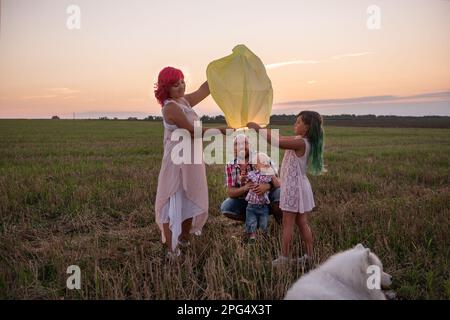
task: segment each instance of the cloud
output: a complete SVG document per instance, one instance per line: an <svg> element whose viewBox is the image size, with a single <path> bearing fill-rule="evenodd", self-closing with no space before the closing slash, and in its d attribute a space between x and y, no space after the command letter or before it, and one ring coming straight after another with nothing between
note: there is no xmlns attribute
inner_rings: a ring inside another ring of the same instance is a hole
<svg viewBox="0 0 450 320"><path fill-rule="evenodd" d="M47 91L55 92L57 94L63 94L61 95L68 94L73 94L78 93L81 91L68 88L48 88Z"/></svg>
<svg viewBox="0 0 450 320"><path fill-rule="evenodd" d="M274 106L292 106L296 105L313 106L336 105L368 104L379 103L413 102L423 102L450 101L450 91L442 91L438 92L435 92L406 96L383 95L377 96L370 96L350 98L336 99L307 100L290 101L286 102L278 103L274 104ZM273 108L276 109L281 109L279 108Z"/></svg>
<svg viewBox="0 0 450 320"><path fill-rule="evenodd" d="M442 91L438 92L434 92L421 94L409 96L412 98L450 98L450 91Z"/></svg>
<svg viewBox="0 0 450 320"><path fill-rule="evenodd" d="M27 100L44 99L49 99L57 97L57 95L47 94L45 95L41 95L27 96L21 97L21 100Z"/></svg>
<svg viewBox="0 0 450 320"><path fill-rule="evenodd" d="M289 61L276 63L265 65L266 69L273 69L289 65L302 64L315 64L320 63L320 61L312 60L296 60L292 61Z"/></svg>
<svg viewBox="0 0 450 320"><path fill-rule="evenodd" d="M315 80L309 80L308 82L307 80L307 84L311 85L317 83L317 81Z"/></svg>
<svg viewBox="0 0 450 320"><path fill-rule="evenodd" d="M367 55L376 54L373 52L359 52L357 53L350 53L338 55L333 56L323 60L297 60L282 62L274 63L265 65L266 69L273 69L290 65L305 64L317 64L326 62L330 62L334 60L338 60L346 58L358 57Z"/></svg>
<svg viewBox="0 0 450 320"><path fill-rule="evenodd" d="M361 52L359 53L355 53L345 54L333 56L329 59L337 60L349 57L358 57L368 55L374 54L374 52Z"/></svg>

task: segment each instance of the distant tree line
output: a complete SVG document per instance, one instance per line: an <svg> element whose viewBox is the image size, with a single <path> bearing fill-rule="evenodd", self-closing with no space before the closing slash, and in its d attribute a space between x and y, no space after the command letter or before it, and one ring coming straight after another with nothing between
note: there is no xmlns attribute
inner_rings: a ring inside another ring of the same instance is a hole
<svg viewBox="0 0 450 320"><path fill-rule="evenodd" d="M419 117L405 116L399 116L385 115L379 116L371 114L366 115L344 114L339 115L324 115L323 118L325 126L348 126L371 127L403 127L432 128L450 128L450 117L446 116L423 116ZM282 114L280 115L272 115L270 118L270 125L292 125L296 120L296 115L290 115ZM225 124L226 122L224 115L212 116L204 115L199 119L204 123L216 123ZM162 116L148 116L141 120L136 117L130 117L121 121L149 121L162 122ZM110 119L107 117L100 117L99 120L120 120L116 117ZM53 116L52 119L59 120L59 116Z"/></svg>
<svg viewBox="0 0 450 320"><path fill-rule="evenodd" d="M418 117L406 116L397 116L385 115L379 116L371 114L366 115L344 114L339 115L323 115L324 126L348 126L371 127L403 127L432 128L450 128L450 117L446 116L422 116ZM270 118L270 125L292 125L296 120L296 115L290 115L282 114L280 115L272 115ZM226 123L224 116L221 115L217 116L202 116L201 119L203 123Z"/></svg>

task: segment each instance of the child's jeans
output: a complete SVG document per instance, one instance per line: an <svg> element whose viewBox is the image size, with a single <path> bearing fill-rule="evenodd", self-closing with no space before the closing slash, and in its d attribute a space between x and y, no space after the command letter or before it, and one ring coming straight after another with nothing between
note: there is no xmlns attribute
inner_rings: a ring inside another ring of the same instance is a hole
<svg viewBox="0 0 450 320"><path fill-rule="evenodd" d="M268 219L269 215L269 205L265 204L252 204L248 203L246 210L246 220L245 224L247 233L255 233L257 228L261 229L263 232L267 232Z"/></svg>

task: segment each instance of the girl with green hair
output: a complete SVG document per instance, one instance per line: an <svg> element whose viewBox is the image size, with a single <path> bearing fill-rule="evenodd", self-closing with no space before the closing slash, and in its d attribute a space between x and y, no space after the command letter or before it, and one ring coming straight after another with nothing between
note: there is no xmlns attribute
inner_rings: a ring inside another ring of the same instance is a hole
<svg viewBox="0 0 450 320"><path fill-rule="evenodd" d="M320 114L313 111L303 111L298 114L294 127L295 136L279 136L270 130L265 131L262 136L266 138L269 143L277 145L281 148L286 150L282 163L280 174L281 176L281 182L280 209L283 210L283 222L282 247L281 254L277 259L273 261L273 265L276 266L290 261L290 248L293 236L293 228L296 224L299 228L300 234L305 246L306 254L293 260L303 263L312 258L313 252L313 240L312 233L307 221L307 214L312 212L315 207L315 203L311 186L306 174L308 167L310 173L314 175L318 175L325 172L323 161L324 131L322 126L323 122ZM261 128L257 123L248 123L247 127L260 132Z"/></svg>

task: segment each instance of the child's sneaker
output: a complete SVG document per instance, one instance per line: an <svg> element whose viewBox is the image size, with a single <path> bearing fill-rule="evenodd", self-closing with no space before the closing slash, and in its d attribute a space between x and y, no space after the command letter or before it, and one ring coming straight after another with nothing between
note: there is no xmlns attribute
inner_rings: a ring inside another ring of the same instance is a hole
<svg viewBox="0 0 450 320"><path fill-rule="evenodd" d="M249 235L248 239L248 243L250 244L254 244L256 241L256 235L257 234L253 233Z"/></svg>
<svg viewBox="0 0 450 320"><path fill-rule="evenodd" d="M288 263L289 263L289 258L285 256L281 256L281 254L278 258L272 261L272 267L277 267L285 265Z"/></svg>

